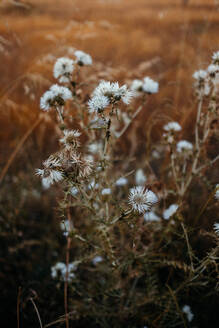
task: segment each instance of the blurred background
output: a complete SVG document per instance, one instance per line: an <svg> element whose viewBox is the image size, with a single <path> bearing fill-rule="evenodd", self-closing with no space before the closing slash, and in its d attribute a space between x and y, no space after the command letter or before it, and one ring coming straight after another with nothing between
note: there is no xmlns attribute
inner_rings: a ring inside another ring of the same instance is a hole
<svg viewBox="0 0 219 328"><path fill-rule="evenodd" d="M22 310L21 327L38 327L34 310L29 298L37 297L44 323L50 322L64 313L62 289L53 296L54 286L50 276L50 269L66 241L60 232L57 210L58 191L53 188L48 191L43 190L40 182L33 171L41 165L41 161L58 148L56 129L52 118L42 119L39 107L40 96L54 81L52 71L56 58L71 55L76 48L92 55L94 65L86 70L86 82L91 91L98 80L103 79L128 83L132 80L148 75L160 83L160 92L148 104L147 108L139 117L135 127L141 144L145 139L145 123L149 114L155 110L180 122L189 140L195 116L195 105L192 84L192 75L194 71L208 66L212 53L218 50L219 12L219 3L215 0L57 0L29 0L11 1L1 0L0 5L0 185L0 318L3 327L16 325L16 305L20 287L22 287ZM163 132L154 130L155 139Z"/></svg>

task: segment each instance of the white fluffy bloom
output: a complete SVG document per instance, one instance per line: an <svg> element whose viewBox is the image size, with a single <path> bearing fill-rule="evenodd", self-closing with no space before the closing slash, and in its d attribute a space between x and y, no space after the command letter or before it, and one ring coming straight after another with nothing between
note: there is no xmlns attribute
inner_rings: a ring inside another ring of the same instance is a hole
<svg viewBox="0 0 219 328"><path fill-rule="evenodd" d="M58 182L64 179L64 176L62 171L60 171L61 167L61 163L60 163L59 159L55 158L52 156L50 156L47 160L43 162L44 169L37 169L36 171L36 175L40 176L42 179L42 181L44 188L49 188L53 183Z"/></svg>
<svg viewBox="0 0 219 328"><path fill-rule="evenodd" d="M133 92L129 90L128 89L126 85L124 85L120 87L119 86L118 82L110 83L112 82L106 81L102 81L96 88L93 93L93 97L98 97L103 96L107 97L110 103L112 103L118 101L122 99L122 100L125 104L129 104L133 96Z"/></svg>
<svg viewBox="0 0 219 328"><path fill-rule="evenodd" d="M52 91L46 91L43 95L40 100L40 108L46 111L47 111L52 107L52 103L54 98L54 95Z"/></svg>
<svg viewBox="0 0 219 328"><path fill-rule="evenodd" d="M75 58L76 56L76 61L80 66L87 65L92 65L92 59L90 55L85 53L85 52L78 50L74 52Z"/></svg>
<svg viewBox="0 0 219 328"><path fill-rule="evenodd" d="M136 185L144 185L146 183L147 179L142 169L139 169L136 171L135 178Z"/></svg>
<svg viewBox="0 0 219 328"><path fill-rule="evenodd" d="M66 280L66 273L67 269L66 264L62 262L57 262L51 269L51 274L52 278L57 278L58 276L59 273L64 281ZM74 263L69 263L68 268L68 282L70 282L75 276L76 275L72 272L74 271L78 268L77 267Z"/></svg>
<svg viewBox="0 0 219 328"><path fill-rule="evenodd" d="M127 185L128 181L125 177L122 177L118 179L115 183L116 186L122 186Z"/></svg>
<svg viewBox="0 0 219 328"><path fill-rule="evenodd" d="M176 132L180 131L182 129L178 122L171 122L167 123L165 126L164 124L164 129L165 131L169 131L174 132L172 131Z"/></svg>
<svg viewBox="0 0 219 328"><path fill-rule="evenodd" d="M36 174L42 178L42 180L44 187L49 188L53 183L57 182L62 181L64 177L62 172L52 169L37 169L36 172Z"/></svg>
<svg viewBox="0 0 219 328"><path fill-rule="evenodd" d="M214 52L212 57L213 63L214 64L219 64L219 51L215 52Z"/></svg>
<svg viewBox="0 0 219 328"><path fill-rule="evenodd" d="M140 186L136 186L138 187L131 188L130 191L129 195L129 199L128 201L134 211L140 213L138 214L142 214L149 210L150 210L151 207L158 202L158 198L157 197L152 191Z"/></svg>
<svg viewBox="0 0 219 328"><path fill-rule="evenodd" d="M74 68L74 61L70 59L65 57L58 58L54 66L53 73L55 78L59 79L59 82L63 83L68 82L71 80L71 76L73 72Z"/></svg>
<svg viewBox="0 0 219 328"><path fill-rule="evenodd" d="M200 97L201 94L207 96L208 96L210 92L209 77L207 70L198 70L200 71L196 71L193 75L193 78L196 80L194 85L197 93Z"/></svg>
<svg viewBox="0 0 219 328"><path fill-rule="evenodd" d="M44 93L40 100L40 108L46 111L47 111L52 107L58 105L63 105L66 100L71 99L72 99L72 94L70 90L67 88L56 84L52 86L51 87L49 90Z"/></svg>
<svg viewBox="0 0 219 328"><path fill-rule="evenodd" d="M90 190L94 190L99 188L99 184L96 182L94 181L96 180L92 180L88 185L88 189Z"/></svg>
<svg viewBox="0 0 219 328"><path fill-rule="evenodd" d="M109 188L104 188L101 192L102 195L110 195L111 193L111 189Z"/></svg>
<svg viewBox="0 0 219 328"><path fill-rule="evenodd" d="M101 112L110 104L109 98L103 95L96 95L89 100L88 104L89 108L89 112L91 113L96 112L100 113Z"/></svg>
<svg viewBox="0 0 219 328"><path fill-rule="evenodd" d="M168 220L175 212L176 214L177 208L178 210L178 206L177 204L173 204L168 207L170 208L167 208L167 209L163 211L163 215L164 219Z"/></svg>
<svg viewBox="0 0 219 328"><path fill-rule="evenodd" d="M193 147L192 143L189 142L185 140L182 140L178 142L177 145L177 152L181 152L179 153L185 152L192 151Z"/></svg>
<svg viewBox="0 0 219 328"><path fill-rule="evenodd" d="M159 89L159 84L160 83L156 82L150 78L149 77L145 77L143 81L143 91L147 93L152 94L157 93Z"/></svg>
<svg viewBox="0 0 219 328"><path fill-rule="evenodd" d="M73 197L77 195L78 193L78 189L76 187L72 187L70 191L70 192Z"/></svg>
<svg viewBox="0 0 219 328"><path fill-rule="evenodd" d="M210 76L215 76L215 74L219 73L219 65L218 65L213 64L209 65L207 70Z"/></svg>
<svg viewBox="0 0 219 328"><path fill-rule="evenodd" d="M115 89L115 83L112 83L108 81L101 81L97 87L95 89L93 93L93 96L97 96L100 95L105 96L109 98L114 95L113 94Z"/></svg>
<svg viewBox="0 0 219 328"><path fill-rule="evenodd" d="M134 79L136 80L133 80L132 85L131 83L130 89L135 92L135 95L139 95L142 90L143 92L143 81L138 79Z"/></svg>
<svg viewBox="0 0 219 328"><path fill-rule="evenodd" d="M150 222L154 221L158 221L160 220L160 216L159 218L154 211L148 211L150 212L146 212L144 215L144 220L147 221L152 221Z"/></svg>
<svg viewBox="0 0 219 328"><path fill-rule="evenodd" d="M51 274L52 278L56 278L58 275L59 270L61 273L65 270L66 266L65 263L61 262L59 262L55 264L51 269Z"/></svg>
<svg viewBox="0 0 219 328"><path fill-rule="evenodd" d="M70 90L66 87L57 85L58 84L55 84L50 87L50 91L52 91L54 96L55 97L59 97L63 99L65 101L71 99L72 99L72 94Z"/></svg>
<svg viewBox="0 0 219 328"><path fill-rule="evenodd" d="M203 80L205 80L207 77L207 72L204 70L200 70L196 71L193 75L193 78L198 81Z"/></svg>
<svg viewBox="0 0 219 328"><path fill-rule="evenodd" d="M115 93L115 96L116 98L120 98L120 96L123 102L124 103L128 105L129 104L130 104L132 97L133 99L134 93L134 92L128 89L126 85L121 86Z"/></svg>
<svg viewBox="0 0 219 328"><path fill-rule="evenodd" d="M76 148L80 146L80 141L79 143L78 137L82 134L77 130L64 130L64 135L62 139L60 139L60 142L63 143L66 148L67 149Z"/></svg>
<svg viewBox="0 0 219 328"><path fill-rule="evenodd" d="M95 256L92 261L93 264L96 265L99 263L103 262L103 257L99 256Z"/></svg>
<svg viewBox="0 0 219 328"><path fill-rule="evenodd" d="M219 236L219 223L215 223L214 225L214 229L215 233Z"/></svg>
<svg viewBox="0 0 219 328"><path fill-rule="evenodd" d="M184 305L182 309L182 313L183 311L186 315L188 321L191 322L193 320L194 316L194 314L193 314L189 305Z"/></svg>
<svg viewBox="0 0 219 328"><path fill-rule="evenodd" d="M215 197L218 201L219 199L219 184L217 184L216 187Z"/></svg>

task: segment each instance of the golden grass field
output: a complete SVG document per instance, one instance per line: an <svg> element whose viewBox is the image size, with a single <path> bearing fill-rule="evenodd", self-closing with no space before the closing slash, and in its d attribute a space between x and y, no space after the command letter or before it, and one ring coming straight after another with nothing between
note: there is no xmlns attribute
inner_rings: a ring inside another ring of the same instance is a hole
<svg viewBox="0 0 219 328"><path fill-rule="evenodd" d="M89 100L89 95L101 79L130 84L132 80L149 76L159 82L159 93L150 98L144 110L140 114L125 137L121 147L130 149L140 162L143 151L148 150L144 140L156 141L162 135L162 126L170 117L180 123L183 128L183 138L190 141L194 139L194 126L197 104L193 88L193 71L208 67L213 52L219 50L219 0L190 0L185 6L181 0L13 0L0 0L0 193L0 224L8 218L11 225L1 236L3 241L2 252L8 253L12 267L0 255L0 263L4 263L4 274L0 273L5 289L3 293L3 316L6 312L5 308L10 308L13 313L13 320L16 319L17 290L18 284L15 277L20 281L28 281L34 290L40 290L39 301L46 323L52 321L64 313L63 306L63 291L59 294L58 307L49 298L53 292L53 285L41 290L40 269L32 279L33 262L43 266L44 258L49 260L43 277L50 275L50 264L54 262L54 253L63 242L58 236L59 231L56 199L59 195L58 190L42 191L40 180L34 174L36 168L41 167L42 161L58 148L58 126L55 122L53 114L42 113L39 107L40 97L55 81L52 70L56 59L63 56L70 57L74 49L82 50L91 55L93 59L93 66L85 68L81 75L87 86L85 99ZM31 327L31 321L35 314L32 306L23 301L25 327ZM204 230L203 238L197 247L199 254L205 254L205 249L209 250L213 242ZM186 211L191 204L191 216L196 215L197 208L206 196L209 190L204 194L188 201ZM216 219L213 205L207 215L202 218L203 227L210 230ZM215 157L219 142L216 138L208 143L208 158ZM218 183L218 172L215 164L208 172L212 185ZM50 303L51 314L46 312L47 298ZM4 321L4 328L10 315L9 310ZM47 286L47 278L43 279L42 286ZM32 252L32 238L36 253ZM20 264L22 273L16 272ZM24 295L29 288L25 286ZM197 187L194 192L200 192Z"/></svg>
<svg viewBox="0 0 219 328"><path fill-rule="evenodd" d="M0 78L1 114L1 165L3 165L15 148L20 139L37 118L40 112L38 104L40 95L53 82L52 67L55 57L68 55L69 47L81 49L91 54L96 65L89 71L89 78L98 74L98 78L107 78L113 80L126 81L147 75L160 81L160 96L153 103L148 105L148 111L156 110L163 114L170 115L182 123L187 122L188 129L193 110L191 95L192 75L193 71L206 66L213 51L218 49L219 14L217 2L213 0L191 0L187 6L182 6L182 0L87 0L83 1L73 0L52 0L40 1L0 1L0 50L1 72Z"/></svg>

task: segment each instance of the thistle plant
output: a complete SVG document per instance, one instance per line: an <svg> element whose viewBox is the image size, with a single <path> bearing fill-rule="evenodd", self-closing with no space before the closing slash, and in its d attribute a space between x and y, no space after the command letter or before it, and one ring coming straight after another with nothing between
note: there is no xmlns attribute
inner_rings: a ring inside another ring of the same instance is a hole
<svg viewBox="0 0 219 328"><path fill-rule="evenodd" d="M93 63L91 56L81 51L75 51L75 58L59 58L54 65L54 76L62 85L55 84L41 97L40 106L43 111L56 112L56 122L60 129L59 143L61 147L43 162L41 169L37 169L36 174L41 177L43 186L48 188L54 184L62 191L62 197L59 202L59 213L61 220L61 228L66 238L65 264L61 260L51 268L52 279L61 279L64 283L65 315L59 320L65 322L68 328L70 319L75 320L84 316L96 321L99 327L109 327L112 319L114 327L120 327L123 320L130 320L134 328L133 318L138 318L139 325L145 322L153 327L164 327L167 319L170 327L182 325L186 326L195 317L190 307L186 303L183 287L189 288L202 274L201 263L207 267L210 262L199 262L193 253L183 215L186 196L193 182L198 179L202 172L218 161L219 155L209 160L206 155L209 138L215 133L214 122L217 116L217 101L218 93L216 79L219 69L219 56L216 52L208 69L194 72L195 83L194 87L198 106L194 131L194 140L183 140L183 127L176 121L167 122L163 127L164 133L160 141L153 149L159 154L159 143L164 145L169 171L159 175L163 190L156 187L158 178L154 172L152 161L147 166L133 169L133 159L124 157L122 153L117 156L121 141L137 115L146 107L147 99L159 92L159 84L148 77L138 80L134 80L130 86L108 81L99 81L88 99L86 85L80 78L80 71ZM182 271L184 278L175 290L167 283L161 287L163 296L159 298L159 271L163 266L174 267ZM174 236L183 235L186 252L183 259L179 261L173 251L169 249L168 240L174 240ZM153 315L149 312L152 305L156 308ZM146 314L141 318L139 314L144 308ZM159 311L161 323L157 323ZM218 234L218 223L214 230ZM217 253L218 245L212 252ZM138 101L141 105L134 109ZM82 93L77 92L80 86Z"/></svg>

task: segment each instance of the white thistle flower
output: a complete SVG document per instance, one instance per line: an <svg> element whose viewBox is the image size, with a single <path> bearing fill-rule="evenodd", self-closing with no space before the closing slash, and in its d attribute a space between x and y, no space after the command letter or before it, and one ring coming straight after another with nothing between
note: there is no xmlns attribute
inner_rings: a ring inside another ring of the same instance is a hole
<svg viewBox="0 0 219 328"><path fill-rule="evenodd" d="M66 273L67 269L66 264L62 262L57 262L51 269L51 274L52 278L57 278L59 273L60 273L61 277L65 282L66 280ZM68 282L71 282L72 279L75 278L75 274L72 272L74 271L78 268L77 267L74 263L69 263L68 268Z"/></svg>
<svg viewBox="0 0 219 328"><path fill-rule="evenodd" d="M122 186L127 185L128 181L125 177L120 177L115 183L116 186Z"/></svg>
<svg viewBox="0 0 219 328"><path fill-rule="evenodd" d="M44 169L36 169L36 175L40 176L42 179L42 181L44 188L49 188L53 183L58 182L63 180L64 178L63 172L58 169L61 169L61 163L59 159L54 157L55 156L50 156L47 160L43 162Z"/></svg>
<svg viewBox="0 0 219 328"><path fill-rule="evenodd" d="M103 262L103 257L99 256L95 256L92 261L93 264L96 265L99 263Z"/></svg>
<svg viewBox="0 0 219 328"><path fill-rule="evenodd" d="M163 215L164 219L168 220L173 214L175 214L178 208L178 205L177 204L173 204L168 207L170 208L167 208L167 209L163 211Z"/></svg>
<svg viewBox="0 0 219 328"><path fill-rule="evenodd" d="M214 227L215 234L216 233L219 237L219 223L215 223L213 227Z"/></svg>
<svg viewBox="0 0 219 328"><path fill-rule="evenodd" d="M102 195L110 195L112 191L111 190L110 188L104 188L101 192Z"/></svg>
<svg viewBox="0 0 219 328"><path fill-rule="evenodd" d="M93 97L95 97L104 96L108 98L110 103L116 102L122 99L122 100L125 104L129 104L133 96L133 92L129 90L128 89L126 85L124 85L120 87L119 86L118 82L110 83L112 82L107 81L103 81L99 83L99 84L96 88L93 93Z"/></svg>
<svg viewBox="0 0 219 328"><path fill-rule="evenodd" d="M52 91L46 91L43 95L40 100L40 108L45 111L48 111L52 106L53 101L54 99L54 95Z"/></svg>
<svg viewBox="0 0 219 328"><path fill-rule="evenodd" d="M182 140L178 142L177 145L177 152L181 153L184 152L192 151L193 147L192 143L189 142L185 140Z"/></svg>
<svg viewBox="0 0 219 328"><path fill-rule="evenodd" d="M216 185L216 189L215 196L216 200L219 200L219 184Z"/></svg>
<svg viewBox="0 0 219 328"><path fill-rule="evenodd" d="M60 271L62 273L65 269L66 266L65 263L61 262L59 262L55 264L51 269L51 274L52 278L56 278L58 275L58 271Z"/></svg>
<svg viewBox="0 0 219 328"><path fill-rule="evenodd" d="M170 122L168 123L163 127L165 131L177 132L181 130L182 129L178 122Z"/></svg>
<svg viewBox="0 0 219 328"><path fill-rule="evenodd" d="M71 80L71 76L73 72L74 68L74 61L70 59L65 57L60 57L62 58L58 58L54 66L53 73L55 78L59 79L59 82L63 83L68 82Z"/></svg>
<svg viewBox="0 0 219 328"><path fill-rule="evenodd" d="M208 96L210 92L210 88L208 74L207 70L198 70L200 71L196 71L193 75L193 78L196 80L194 85L196 89L198 95L200 96L201 94L207 96Z"/></svg>
<svg viewBox="0 0 219 328"><path fill-rule="evenodd" d="M212 56L213 64L219 64L219 51L215 52L214 52Z"/></svg>
<svg viewBox="0 0 219 328"><path fill-rule="evenodd" d="M57 85L58 84L55 84L51 86L50 89L53 93L55 98L56 97L59 97L63 99L65 101L70 100L68 99L72 99L72 94L70 90L66 87Z"/></svg>
<svg viewBox="0 0 219 328"><path fill-rule="evenodd" d="M76 187L72 187L70 191L71 194L74 198L78 193L78 189Z"/></svg>
<svg viewBox="0 0 219 328"><path fill-rule="evenodd" d="M152 206L158 202L158 198L157 197L152 191L140 186L136 186L138 187L131 188L130 191L129 195L129 199L128 201L134 211L140 214L144 214L145 212L150 210Z"/></svg>
<svg viewBox="0 0 219 328"><path fill-rule="evenodd" d="M160 216L159 218L154 211L148 211L150 212L146 212L144 215L144 220L147 221L152 221L150 222L154 221L158 221L160 220Z"/></svg>
<svg viewBox="0 0 219 328"><path fill-rule="evenodd" d="M115 91L115 98L121 98L124 104L128 105L129 104L130 104L132 97L133 99L134 93L134 92L128 89L126 85L122 85L124 86L119 87L117 91Z"/></svg>
<svg viewBox="0 0 219 328"><path fill-rule="evenodd" d="M214 77L218 72L219 74L219 65L212 64L208 66L207 70L210 76Z"/></svg>
<svg viewBox="0 0 219 328"><path fill-rule="evenodd" d="M143 170L141 169L139 169L136 171L135 178L136 185L144 185L146 183L147 179L145 175Z"/></svg>
<svg viewBox="0 0 219 328"><path fill-rule="evenodd" d="M91 113L95 112L100 113L110 104L109 98L103 95L96 95L89 100L88 104L89 108L89 112Z"/></svg>
<svg viewBox="0 0 219 328"><path fill-rule="evenodd" d="M149 77L145 77L143 81L143 91L147 93L152 94L157 93L159 89L159 84L160 83L156 82L150 78Z"/></svg>
<svg viewBox="0 0 219 328"><path fill-rule="evenodd" d="M204 70L200 70L196 71L193 75L193 78L198 81L202 81L206 79L207 77L207 72Z"/></svg>
<svg viewBox="0 0 219 328"><path fill-rule="evenodd" d="M130 87L130 88L134 93L135 91L135 96L139 96L140 94L143 90L143 81L138 79L137 79L133 80L133 81Z"/></svg>
<svg viewBox="0 0 219 328"><path fill-rule="evenodd" d="M191 322L193 320L194 316L194 314L193 314L189 305L184 305L182 309L182 313L183 311L186 315L188 321Z"/></svg>
<svg viewBox="0 0 219 328"><path fill-rule="evenodd" d="M72 94L70 90L67 88L56 84L52 86L51 86L49 90L44 93L40 100L40 108L43 110L47 111L52 107L58 105L64 105L64 102L69 99L72 99Z"/></svg>
<svg viewBox="0 0 219 328"><path fill-rule="evenodd" d="M91 190L95 190L99 188L99 184L96 182L94 181L96 180L92 180L88 185L88 189Z"/></svg>
<svg viewBox="0 0 219 328"><path fill-rule="evenodd" d="M74 52L75 57L76 55L76 60L77 64L81 66L86 65L92 65L92 59L90 55L85 53L85 52L78 50Z"/></svg>
<svg viewBox="0 0 219 328"><path fill-rule="evenodd" d="M64 144L64 145L67 149L76 148L80 146L80 141L79 143L78 137L82 134L77 130L63 130L64 136L61 140L60 138L60 142Z"/></svg>
<svg viewBox="0 0 219 328"><path fill-rule="evenodd" d="M44 186L44 187L49 188L53 183L57 182L62 181L64 177L62 172L58 171L59 170L49 169L37 169L36 171L36 175L40 176L42 178L42 182Z"/></svg>

